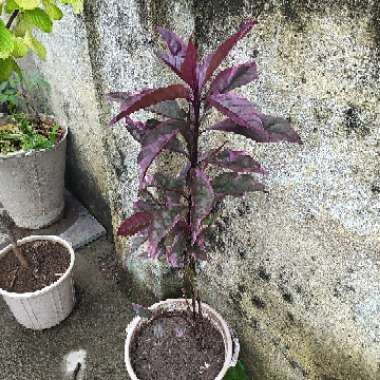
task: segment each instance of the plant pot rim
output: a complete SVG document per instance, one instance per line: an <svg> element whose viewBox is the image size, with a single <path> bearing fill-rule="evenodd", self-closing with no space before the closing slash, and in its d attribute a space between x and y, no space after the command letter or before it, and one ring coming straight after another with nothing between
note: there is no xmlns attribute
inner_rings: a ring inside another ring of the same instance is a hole
<svg viewBox="0 0 380 380"><path fill-rule="evenodd" d="M223 337L225 348L225 357L223 367L214 380L222 380L230 367L234 367L236 365L240 351L240 345L238 339L232 337L233 333L224 319L217 311L207 304L202 302L202 308L205 313L212 316L212 323L216 324L215 321L216 319L220 325L216 327ZM137 328L145 320L137 315L130 323L126 329L127 335L125 343L125 363L128 373L132 380L139 380L135 373L130 360L130 354L129 350ZM177 299L169 299L156 303L148 308L152 310L160 309L163 306L168 306L176 304L186 304L185 298L179 298Z"/></svg>
<svg viewBox="0 0 380 380"><path fill-rule="evenodd" d="M15 152L7 154L1 154L0 152L0 161L3 160L12 159L17 158L28 157L49 151L53 151L57 150L60 146L60 145L64 143L67 137L68 133L68 128L62 125L58 126L64 130L64 131L63 135L59 142L57 143L51 148L40 149L27 151L22 150ZM41 114L40 115L40 116L48 118L55 120L55 117L51 115ZM0 113L0 120L5 115Z"/></svg>
<svg viewBox="0 0 380 380"><path fill-rule="evenodd" d="M58 236L52 235L32 235L19 240L18 241L19 245L30 242L41 240L56 242L60 244L65 247L70 255L70 262L69 266L62 276L58 280L47 286L41 289L31 292L22 293L10 292L0 288L0 295L5 296L11 297L15 299L19 299L32 298L39 296L48 292L53 288L57 287L61 283L69 276L73 269L75 260L75 254L73 249L70 243L63 239ZM4 248L0 252L0 261L2 256L12 248L12 244L10 244Z"/></svg>

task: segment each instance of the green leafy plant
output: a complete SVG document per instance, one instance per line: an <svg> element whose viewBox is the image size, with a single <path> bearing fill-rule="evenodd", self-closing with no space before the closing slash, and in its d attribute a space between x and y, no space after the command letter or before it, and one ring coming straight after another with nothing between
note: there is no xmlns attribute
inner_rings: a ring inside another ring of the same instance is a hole
<svg viewBox="0 0 380 380"><path fill-rule="evenodd" d="M55 123L49 128L42 131L39 128L39 123L34 124L23 114L14 114L9 123L0 126L0 154L8 154L22 150L27 151L43 149L51 149L57 141L59 134L59 125Z"/></svg>
<svg viewBox="0 0 380 380"><path fill-rule="evenodd" d="M44 122L39 112L48 113L47 104L46 100L50 93L50 87L47 81L38 73L25 74L21 77L15 74L11 75L6 81L0 82L0 112L6 115L2 119L0 125L0 154L7 154L22 150L26 151L42 149L51 149L57 141L60 129L57 124L50 125Z"/></svg>
<svg viewBox="0 0 380 380"><path fill-rule="evenodd" d="M67 4L71 5L73 12L77 14L82 12L83 8L84 0L0 0L0 82L7 80L14 71L20 75L22 74L16 62L17 59L26 56L31 49L42 61L46 56L46 50L42 43L34 36L33 32L37 29L45 33L50 33L53 28L53 22L61 19L64 15L56 3Z"/></svg>
<svg viewBox="0 0 380 380"><path fill-rule="evenodd" d="M0 109L2 113L11 113L17 108L18 104L18 90L14 78L10 77L9 79L0 83Z"/></svg>
<svg viewBox="0 0 380 380"><path fill-rule="evenodd" d="M229 369L223 380L249 380L249 379L244 366L242 362L240 361L239 361L236 366Z"/></svg>
<svg viewBox="0 0 380 380"><path fill-rule="evenodd" d="M38 73L28 73L20 77L14 74L10 76L7 80L0 82L0 112L10 115L16 113L28 113L33 114L37 108L40 112L47 113L48 111L47 106L47 102L50 92L50 84Z"/></svg>

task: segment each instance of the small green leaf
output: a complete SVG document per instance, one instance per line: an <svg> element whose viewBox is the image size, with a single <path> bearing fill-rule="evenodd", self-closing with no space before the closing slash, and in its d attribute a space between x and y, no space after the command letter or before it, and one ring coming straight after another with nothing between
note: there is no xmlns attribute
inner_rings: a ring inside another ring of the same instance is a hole
<svg viewBox="0 0 380 380"><path fill-rule="evenodd" d="M24 14L21 13L17 18L17 23L14 29L14 33L16 37L24 37L28 31L31 32L33 28L33 24L31 24L30 20L26 19Z"/></svg>
<svg viewBox="0 0 380 380"><path fill-rule="evenodd" d="M44 7L46 12L52 20L58 20L62 19L63 15L62 11L56 6L55 1L56 0L42 0L43 4Z"/></svg>
<svg viewBox="0 0 380 380"><path fill-rule="evenodd" d="M15 73L16 73L20 80L20 82L23 78L23 75L21 70L16 61L12 59L13 69Z"/></svg>
<svg viewBox="0 0 380 380"><path fill-rule="evenodd" d="M67 4L71 5L72 9L75 14L79 14L83 12L84 6L84 0L60 0L62 4Z"/></svg>
<svg viewBox="0 0 380 380"><path fill-rule="evenodd" d="M46 56L46 50L42 43L40 42L35 38L33 36L30 32L27 32L25 38L25 42L29 48L33 50L41 60L45 60Z"/></svg>
<svg viewBox="0 0 380 380"><path fill-rule="evenodd" d="M14 48L14 41L12 33L7 29L3 21L0 18L0 42L1 40L0 47L0 59L4 59L8 58L11 54Z"/></svg>
<svg viewBox="0 0 380 380"><path fill-rule="evenodd" d="M12 58L9 58L5 59L0 59L0 82L4 81L8 79L12 73L14 68L13 64L13 60Z"/></svg>
<svg viewBox="0 0 380 380"><path fill-rule="evenodd" d="M30 10L34 9L39 6L39 5L41 2L41 0L15 0L19 7L25 10Z"/></svg>
<svg viewBox="0 0 380 380"><path fill-rule="evenodd" d="M51 145L52 146L56 143L57 139L57 137L59 129L59 125L56 123L54 123L48 134L48 138L49 142Z"/></svg>
<svg viewBox="0 0 380 380"><path fill-rule="evenodd" d="M15 0L8 0L6 1L6 5L5 7L6 13L10 14L11 13L15 10L19 9L20 8L18 4L17 4Z"/></svg>
<svg viewBox="0 0 380 380"><path fill-rule="evenodd" d="M24 12L24 18L42 31L47 33L51 33L53 24L49 16L44 10L40 8L35 8L37 9L29 10Z"/></svg>
<svg viewBox="0 0 380 380"><path fill-rule="evenodd" d="M17 58L20 58L26 56L28 52L28 47L23 38L19 37L16 37L14 40L14 49L12 53L13 56Z"/></svg>
<svg viewBox="0 0 380 380"><path fill-rule="evenodd" d="M73 11L75 14L79 14L83 12L84 6L84 0L74 0L72 4Z"/></svg>
<svg viewBox="0 0 380 380"><path fill-rule="evenodd" d="M229 369L223 380L249 380L248 376L242 363L239 361L236 366Z"/></svg>

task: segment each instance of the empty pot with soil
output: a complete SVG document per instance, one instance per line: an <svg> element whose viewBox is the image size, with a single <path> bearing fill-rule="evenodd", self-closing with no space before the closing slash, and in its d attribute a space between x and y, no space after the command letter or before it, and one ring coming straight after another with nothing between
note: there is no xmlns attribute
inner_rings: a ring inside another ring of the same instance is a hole
<svg viewBox="0 0 380 380"><path fill-rule="evenodd" d="M32 124L32 118L25 118L14 123L9 117L0 115L0 201L18 226L31 229L38 229L49 225L59 219L63 212L64 206L64 181L66 150L67 129L57 125L51 117L40 115L38 123L39 127L35 129Z"/></svg>
<svg viewBox="0 0 380 380"><path fill-rule="evenodd" d="M197 310L197 316L194 320L193 314L188 307L192 300L178 299L171 299L157 303L148 309L152 314L147 318L136 316L127 328L127 336L125 346L125 362L129 377L133 380L148 380L152 378L159 380L175 380L179 379L194 380L222 380L229 368L236 365L239 354L239 343L237 338L234 339L226 322L216 311L206 304L201 303L201 313Z"/></svg>
<svg viewBox="0 0 380 380"><path fill-rule="evenodd" d="M68 317L72 310L75 303L75 298L72 275L75 258L74 252L70 244L57 236L31 236L18 241L17 245L18 253L15 255L15 246L11 244L0 251L0 292L18 322L27 328L38 330L46 329L56 325ZM19 256L23 257L21 262Z"/></svg>

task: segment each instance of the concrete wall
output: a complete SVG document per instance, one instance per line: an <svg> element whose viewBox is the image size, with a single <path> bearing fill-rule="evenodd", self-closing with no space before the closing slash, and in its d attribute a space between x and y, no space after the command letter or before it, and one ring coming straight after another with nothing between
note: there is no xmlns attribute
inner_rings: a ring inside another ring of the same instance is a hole
<svg viewBox="0 0 380 380"><path fill-rule="evenodd" d="M259 103L265 111L289 117L305 143L303 147L285 145L257 146L238 137L231 139L231 146L252 152L271 173L265 180L270 190L270 195L251 194L242 199L227 199L208 241L211 260L203 269L199 279L205 300L219 309L237 330L242 340L243 356L253 378L263 380L305 379L376 380L380 378L380 147L380 7L376 0L306 1L242 1L98 0L88 1L84 17L68 16L57 26L55 35L46 39L49 50L48 61L39 65L53 86L52 107L59 118L71 127L71 142L68 177L75 192L102 221L116 227L122 218L130 212L137 186L135 161L138 147L121 126L107 131L104 125L109 118L110 108L101 95L111 90L133 90L167 83L171 77L155 58L153 52L158 43L153 26L161 24L187 36L193 29L202 50L209 50L236 28L243 19L253 17L260 21L254 32L233 51L228 63L244 61L256 56L261 75L258 82L243 89L242 93ZM170 272L132 257L125 242L116 241L120 258L127 263L134 278L143 282L162 297L170 291ZM219 135L208 140L209 144L223 138Z"/></svg>

